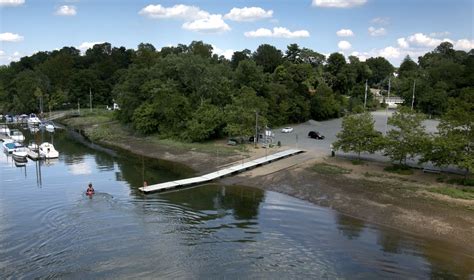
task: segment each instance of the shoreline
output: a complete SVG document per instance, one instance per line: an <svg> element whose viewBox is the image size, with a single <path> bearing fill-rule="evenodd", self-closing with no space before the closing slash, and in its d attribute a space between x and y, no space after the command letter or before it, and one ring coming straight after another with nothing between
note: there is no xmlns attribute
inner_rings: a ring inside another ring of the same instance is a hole
<svg viewBox="0 0 474 280"><path fill-rule="evenodd" d="M313 152L308 152L248 171L215 181L227 185L244 185L286 194L339 212L370 223L390 227L411 234L419 235L449 243L474 253L474 200L456 199L426 191L429 187L443 185L436 182L436 175L423 173L417 169L412 176L384 174L383 167L388 164L379 162L364 162L360 165L352 165L349 160L341 158L331 158L324 154ZM266 155L265 149L255 149L249 144L246 152L225 155L202 152L198 148L184 149L160 144L146 137L139 137L131 135L122 135L114 138L114 142L107 139L93 141L94 143L124 150L137 155L154 159L170 161L187 166L195 171L196 175L214 171L227 165ZM350 174L319 174L311 170L312 165L322 162L351 170ZM101 125L74 126L63 120L68 128L83 131L84 136L90 139L94 129L101 129ZM226 143L222 141L215 144L226 147Z"/></svg>

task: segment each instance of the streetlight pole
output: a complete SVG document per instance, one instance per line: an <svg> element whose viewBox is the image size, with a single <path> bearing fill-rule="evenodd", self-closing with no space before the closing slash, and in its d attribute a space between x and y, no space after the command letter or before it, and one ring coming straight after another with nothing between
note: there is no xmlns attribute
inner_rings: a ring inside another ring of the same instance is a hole
<svg viewBox="0 0 474 280"><path fill-rule="evenodd" d="M366 78L365 89L364 104L364 109L366 108L367 94L368 85L368 81Z"/></svg>
<svg viewBox="0 0 474 280"><path fill-rule="evenodd" d="M390 94L391 86L391 77L389 77L388 91L388 95L386 101L386 119L385 130L385 134L387 133L388 125L388 110Z"/></svg>
<svg viewBox="0 0 474 280"><path fill-rule="evenodd" d="M415 92L416 80L414 80L413 86L412 101L411 106L411 110L413 110L415 97Z"/></svg>

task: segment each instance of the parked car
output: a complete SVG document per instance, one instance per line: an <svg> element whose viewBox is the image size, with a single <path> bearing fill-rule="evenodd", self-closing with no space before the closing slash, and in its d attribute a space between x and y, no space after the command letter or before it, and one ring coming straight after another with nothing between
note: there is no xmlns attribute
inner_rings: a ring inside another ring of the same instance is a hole
<svg viewBox="0 0 474 280"><path fill-rule="evenodd" d="M318 132L316 131L311 131L308 133L308 137L313 138L311 139L316 139L321 140L325 138L325 136L324 136Z"/></svg>
<svg viewBox="0 0 474 280"><path fill-rule="evenodd" d="M284 133L290 133L294 130L293 129L292 127L286 127L282 129L281 132Z"/></svg>

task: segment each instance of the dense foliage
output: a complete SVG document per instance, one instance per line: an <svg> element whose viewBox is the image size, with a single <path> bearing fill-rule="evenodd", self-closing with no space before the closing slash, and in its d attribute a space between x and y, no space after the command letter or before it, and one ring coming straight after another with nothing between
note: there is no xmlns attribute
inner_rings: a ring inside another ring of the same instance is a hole
<svg viewBox="0 0 474 280"><path fill-rule="evenodd" d="M371 58L364 62L351 55L347 60L340 53L333 53L327 57L315 51L291 43L284 52L268 44L260 45L254 53L246 49L235 52L231 60L214 54L212 46L196 40L189 45L180 44L173 47L164 47L159 51L151 44L141 43L136 50L114 47L107 43L97 44L82 54L72 46L49 52L39 52L0 68L0 113L14 114L45 111L65 108L88 107L91 92L94 106L111 105L114 100L122 107L116 116L124 123L129 124L139 132L145 134L159 133L165 137L172 137L192 141L202 141L226 135L253 135L255 111L259 114L262 125L274 126L314 119L320 120L342 116L347 111L359 112L363 110L365 86L366 80L371 88L387 89L389 77L392 83L392 93L404 97L408 105L412 103L412 84L416 80L415 109L430 115L439 115L445 112L450 99L460 100L463 92L472 94L474 82L474 52L455 51L450 43L444 42L433 51L419 58L418 64L407 57L400 66L397 78L393 74L397 70L383 57ZM367 107L372 108L379 104L369 92Z"/></svg>

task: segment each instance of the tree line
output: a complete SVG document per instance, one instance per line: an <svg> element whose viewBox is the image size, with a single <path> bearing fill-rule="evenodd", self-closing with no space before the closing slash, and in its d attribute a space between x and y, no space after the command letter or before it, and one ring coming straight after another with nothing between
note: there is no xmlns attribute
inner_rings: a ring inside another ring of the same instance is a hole
<svg viewBox="0 0 474 280"><path fill-rule="evenodd" d="M454 166L466 171L465 176L474 169L474 95L462 95L460 100L450 100L447 111L442 117L437 127L437 133L427 133L423 124L427 116L402 106L388 120L388 124L392 127L385 135L375 130L373 117L368 111L361 114L351 114L344 117L342 123L342 129L337 135L337 141L333 143L335 150L358 153L359 160L362 152L373 153L380 151L394 162L400 166L406 166L409 159L422 163L430 162L439 167Z"/></svg>
<svg viewBox="0 0 474 280"><path fill-rule="evenodd" d="M89 105L89 94L91 90L94 106L104 106L116 101L122 109L116 114L118 119L143 134L157 133L165 137L171 137L189 141L202 141L228 135L253 135L255 113L259 113L261 125L277 126L289 123L303 122L309 119L323 120L342 116L348 112L362 112L364 108L365 83L386 93L390 79L391 93L405 98L405 103L412 104L412 85L416 80L415 110L434 116L441 115L447 111L449 100L457 100L466 95L472 95L474 82L474 51L467 52L454 50L451 43L445 42L418 59L418 63L407 56L398 69L383 57L376 57L361 61L355 56L344 57L341 53L332 53L328 57L311 49L290 44L284 52L269 44L262 44L253 52L247 49L235 52L230 60L214 54L212 46L201 41L193 41L190 45L180 44L158 50L151 44L141 43L136 50L113 46L109 43L96 44L83 54L75 47L67 47L49 52L40 52L0 67L0 110L4 113L17 113L38 112L41 99L44 111ZM380 105L369 91L366 106L369 110Z"/></svg>

